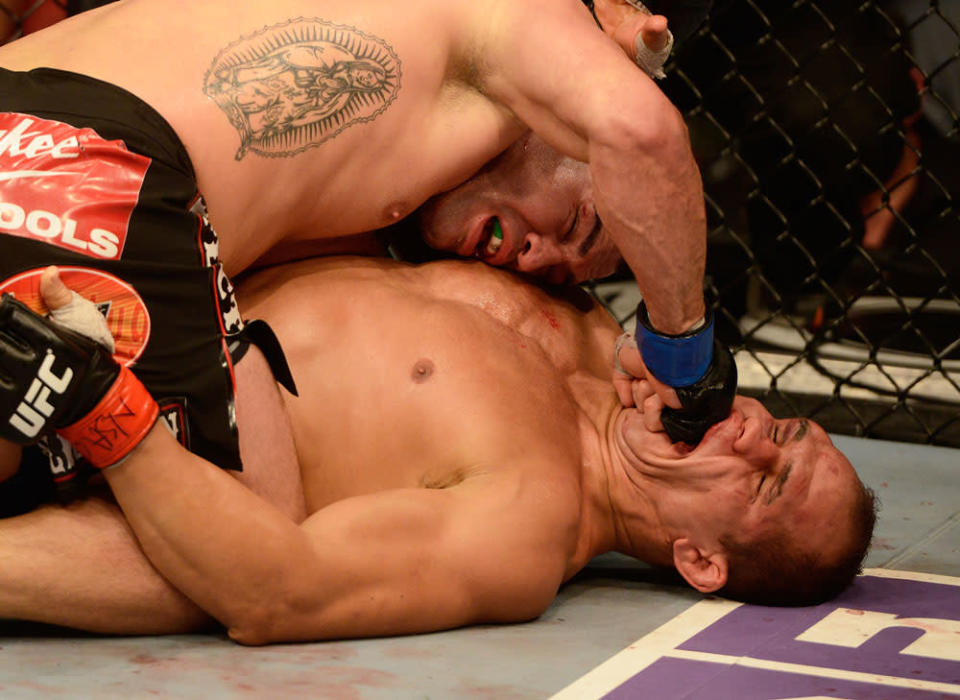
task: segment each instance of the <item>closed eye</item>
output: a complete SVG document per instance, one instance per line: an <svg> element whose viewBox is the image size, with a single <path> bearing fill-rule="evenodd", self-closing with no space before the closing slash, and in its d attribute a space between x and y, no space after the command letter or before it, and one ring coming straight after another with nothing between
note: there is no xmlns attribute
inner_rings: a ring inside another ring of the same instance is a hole
<svg viewBox="0 0 960 700"><path fill-rule="evenodd" d="M594 208L594 215L595 219L593 227L587 237L582 241L578 250L578 255L582 258L587 256L587 255L600 238L600 234L602 229L602 221Z"/></svg>
<svg viewBox="0 0 960 700"><path fill-rule="evenodd" d="M577 228L579 222L580 214L580 207L576 206L575 215L572 223L568 230L564 234L561 241L566 241L570 239L574 234Z"/></svg>

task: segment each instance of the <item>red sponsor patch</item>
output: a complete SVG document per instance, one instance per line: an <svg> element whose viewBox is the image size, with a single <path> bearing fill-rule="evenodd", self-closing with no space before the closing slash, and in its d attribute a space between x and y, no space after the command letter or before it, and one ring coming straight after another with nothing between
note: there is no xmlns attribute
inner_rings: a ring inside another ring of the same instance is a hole
<svg viewBox="0 0 960 700"><path fill-rule="evenodd" d="M114 360L129 367L138 359L149 341L151 327L150 316L144 303L133 287L113 275L98 270L76 267L59 267L60 277L68 287L98 306L106 318L108 327L115 340ZM0 283L0 294L9 293L37 313L46 314L47 309L42 300L39 288L40 278L44 268L39 268L19 274Z"/></svg>
<svg viewBox="0 0 960 700"><path fill-rule="evenodd" d="M120 259L126 241L130 217L137 202L150 159L130 152L121 140L107 141L90 128L81 129L59 122L17 113L0 113L0 233L37 240L95 258Z"/></svg>

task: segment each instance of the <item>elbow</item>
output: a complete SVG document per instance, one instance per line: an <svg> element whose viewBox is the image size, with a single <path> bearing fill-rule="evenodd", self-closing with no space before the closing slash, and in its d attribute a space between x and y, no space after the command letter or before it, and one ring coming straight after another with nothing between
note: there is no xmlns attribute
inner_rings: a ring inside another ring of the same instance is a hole
<svg viewBox="0 0 960 700"><path fill-rule="evenodd" d="M229 638L238 644L244 646L263 646L274 641L248 627L236 627L230 626L227 631Z"/></svg>
<svg viewBox="0 0 960 700"><path fill-rule="evenodd" d="M599 146L620 153L638 153L661 160L692 157L688 130L681 114L664 96L656 100L632 101L623 108L614 110L604 116L595 143Z"/></svg>
<svg viewBox="0 0 960 700"><path fill-rule="evenodd" d="M230 620L223 620L229 637L232 641L245 646L260 646L283 640L275 638L275 633L269 611L262 609L250 609L232 616Z"/></svg>
<svg viewBox="0 0 960 700"><path fill-rule="evenodd" d="M276 643L303 641L315 641L326 636L315 626L321 612L316 606L316 601L299 598L287 592L260 596L258 600L235 608L228 616L224 616L220 621L226 627L229 638L240 645L249 646L260 646Z"/></svg>
<svg viewBox="0 0 960 700"><path fill-rule="evenodd" d="M221 623L226 627L229 638L239 644L246 646L259 646L279 642L294 641L289 625L292 616L289 608L285 608L282 598L276 595L263 595L254 600L237 606L221 618Z"/></svg>

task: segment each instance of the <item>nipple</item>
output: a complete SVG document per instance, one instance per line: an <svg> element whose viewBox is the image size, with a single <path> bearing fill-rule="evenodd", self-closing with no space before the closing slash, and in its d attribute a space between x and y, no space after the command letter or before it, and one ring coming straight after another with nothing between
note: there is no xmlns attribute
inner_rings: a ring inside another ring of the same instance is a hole
<svg viewBox="0 0 960 700"><path fill-rule="evenodd" d="M435 370L435 365L430 359L422 358L417 361L414 365L411 374L411 379L416 383L424 383L431 377Z"/></svg>
<svg viewBox="0 0 960 700"><path fill-rule="evenodd" d="M409 206L406 202L400 201L396 201L387 205L384 210L384 217L388 224L396 223L403 218L409 211Z"/></svg>

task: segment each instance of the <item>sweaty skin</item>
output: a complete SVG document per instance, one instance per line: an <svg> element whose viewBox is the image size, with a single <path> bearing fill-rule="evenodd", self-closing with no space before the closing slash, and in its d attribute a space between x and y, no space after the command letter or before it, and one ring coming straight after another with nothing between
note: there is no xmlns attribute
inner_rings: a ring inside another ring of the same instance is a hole
<svg viewBox="0 0 960 700"><path fill-rule="evenodd" d="M367 0L172 3L167 0L124 0L77 16L0 48L0 66L17 71L44 66L82 73L123 87L147 102L171 124L187 148L219 239L226 273L235 276L272 251L325 253L340 238L365 236L412 213L429 198L462 183L530 129L564 154L589 163L599 216L636 275L657 329L680 333L702 316L705 222L702 189L682 118L652 81L635 66L617 42L603 35L580 0L430 0L405 6L399 23L395 6ZM638 33L642 17L634 13L610 32Z"/></svg>
<svg viewBox="0 0 960 700"><path fill-rule="evenodd" d="M727 578L727 562L718 537L734 531L746 536L784 527L819 556L832 557L847 544L844 533L857 475L819 427L773 418L757 402L745 399L692 450L671 444L663 433L647 429L640 411L622 408L610 383L610 355L620 327L582 295L558 297L481 263L449 262L413 267L386 260L329 258L264 271L241 287L241 301L273 324L287 351L302 398L284 397L299 465L280 459L269 481L248 489L226 473L182 451L159 425L125 463L103 473L125 514L96 500L68 510L52 507L0 523L0 614L112 632L185 631L211 615L225 625L234 639L246 643L420 632L475 623L527 620L545 611L560 586L596 555L613 549L661 566L675 566L698 591L716 591ZM238 375L238 393L259 406L279 397L275 387L250 388ZM276 504L301 489L303 516L287 515ZM103 557L124 562L103 581ZM284 448L283 438L262 439L272 456ZM67 529L78 534L66 540L49 534ZM249 414L239 413L242 435Z"/></svg>
<svg viewBox="0 0 960 700"><path fill-rule="evenodd" d="M466 181L532 131L553 150L589 164L581 185L559 215L540 216L544 208L514 207L494 262L558 281L610 273L618 249L636 276L657 329L680 333L703 315L702 286L705 255L705 219L701 184L681 115L632 61L636 34L655 44L664 18L649 18L618 1L597 3L621 10L601 31L578 0L427 1L406 7L399 23L393 6L367 1L172 4L158 0L127 0L79 15L0 49L0 66L17 71L49 66L106 80L145 100L171 124L188 152L215 228L225 272L234 277L257 265L317 255L385 252L377 232L413 214L426 202ZM240 444L247 477L274 466L250 461L257 446ZM256 405L241 410L264 419L254 430L284 430ZM471 222L455 221L451 238L430 243L448 251ZM265 363L250 362L242 370L269 382ZM0 446L0 470L17 462ZM659 387L665 402L678 406L672 388ZM173 64L169 46L178 46Z"/></svg>

